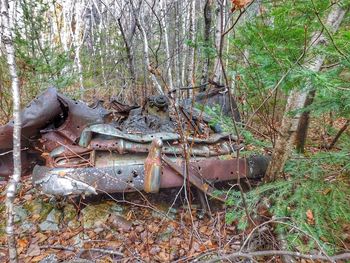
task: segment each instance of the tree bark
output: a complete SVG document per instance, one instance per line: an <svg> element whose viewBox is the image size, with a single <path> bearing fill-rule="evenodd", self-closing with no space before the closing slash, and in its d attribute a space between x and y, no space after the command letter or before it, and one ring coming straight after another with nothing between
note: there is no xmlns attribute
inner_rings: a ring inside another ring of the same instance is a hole
<svg viewBox="0 0 350 263"><path fill-rule="evenodd" d="M80 97L83 98L84 96L84 91L85 93L83 82L83 67L81 62L80 51L84 40L84 36L85 32L85 27L83 31L83 22L82 18L85 12L85 6L83 6L84 0L83 2L77 1L76 0L75 7L75 11L74 15L75 19L75 29L72 36L74 49L75 53L75 64L79 78L80 92Z"/></svg>
<svg viewBox="0 0 350 263"><path fill-rule="evenodd" d="M225 0L221 1L218 1L217 0L218 4L216 11L217 17L216 23L215 38L215 44L218 55L217 56L214 63L214 72L213 81L216 83L220 83L220 82L222 78L222 58L219 57L223 55L219 53L222 52L223 44L222 41L224 40L222 36L223 32L224 22L224 6L226 2Z"/></svg>
<svg viewBox="0 0 350 263"><path fill-rule="evenodd" d="M7 188L6 195L7 223L6 229L10 262L18 262L17 256L16 241L14 230L14 201L16 193L16 189L20 179L21 173L21 127L20 104L20 98L19 81L17 73L15 58L15 53L12 36L13 34L13 20L10 16L8 2L7 0L2 0L1 3L2 31L2 40L5 46L7 57L7 62L11 79L11 83L13 103L13 117L14 121L13 128L13 155L14 171L12 176L9 181Z"/></svg>
<svg viewBox="0 0 350 263"><path fill-rule="evenodd" d="M124 43L127 55L128 61L128 67L131 78L132 85L135 87L136 85L136 76L134 64L134 58L131 44L128 40L127 38L122 24L121 17L117 19L118 24Z"/></svg>
<svg viewBox="0 0 350 263"><path fill-rule="evenodd" d="M188 63L187 72L188 72L187 79L187 86L194 87L195 85L195 78L194 73L195 71L194 66L195 46L194 48L195 38L195 5L196 1L195 0L191 0L190 5L190 14L189 23L190 23L189 28L189 39L191 43L192 46L189 47L188 58L189 59ZM192 97L193 93L193 89L189 89L189 96Z"/></svg>
<svg viewBox="0 0 350 263"><path fill-rule="evenodd" d="M300 110L304 107L309 91L313 89L310 79L307 79L303 89L296 89L292 90L288 97L287 103L282 120L279 134L277 138L272 156L272 159L267 170L265 178L266 181L272 181L282 176L283 169L288 158L292 150L295 135L300 122L301 117ZM328 16L326 25L330 30L331 32L335 32L338 28L345 14L345 10L336 4L334 4ZM320 54L311 59L309 63L304 65L305 68L314 72L318 72L324 62L325 56ZM327 45L327 40L324 35L324 34L317 32L312 39L310 49L320 45ZM296 111L296 114L290 114Z"/></svg>
<svg viewBox="0 0 350 263"><path fill-rule="evenodd" d="M210 45L210 36L212 21L212 0L206 0L204 8L204 43L205 47L209 47ZM201 82L201 86L208 82L208 73L210 62L210 58L208 54L205 54L205 60L203 66ZM205 90L205 88L201 88L201 91Z"/></svg>
<svg viewBox="0 0 350 263"><path fill-rule="evenodd" d="M296 134L296 138L295 140L297 152L304 153L305 141L306 141L308 128L309 127L310 111L308 110L302 113L298 127ZM309 92L305 102L304 107L305 108L309 106L313 103L316 92L315 88Z"/></svg>
<svg viewBox="0 0 350 263"><path fill-rule="evenodd" d="M166 0L161 0L160 6L161 10L161 23L163 28L164 34L163 33L164 38L166 55L166 69L168 80L169 85L169 89L172 90L174 89L173 84L172 69L171 64L171 60L169 44L168 27L166 19L165 10L166 12Z"/></svg>
<svg viewBox="0 0 350 263"><path fill-rule="evenodd" d="M348 119L338 132L335 137L329 145L325 147L329 150L332 149L340 137L343 133L347 129L350 124L350 119Z"/></svg>
<svg viewBox="0 0 350 263"><path fill-rule="evenodd" d="M149 56L149 46L146 32L140 20L140 15L138 11L137 13L133 4L132 0L130 0L130 3L132 8L135 21L136 25L140 31L142 36L143 41L144 53L144 58L145 62L144 62L150 74L150 77L155 87L159 94L163 95L165 93L164 92L157 79L155 75L155 70L150 63Z"/></svg>

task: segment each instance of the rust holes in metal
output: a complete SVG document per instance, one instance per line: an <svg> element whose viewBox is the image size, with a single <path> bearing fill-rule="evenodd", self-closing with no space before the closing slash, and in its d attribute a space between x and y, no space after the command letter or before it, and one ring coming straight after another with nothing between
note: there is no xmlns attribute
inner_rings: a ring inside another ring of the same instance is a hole
<svg viewBox="0 0 350 263"><path fill-rule="evenodd" d="M139 177L138 176L138 175L137 171L134 170L133 172L132 170L132 174L133 178Z"/></svg>

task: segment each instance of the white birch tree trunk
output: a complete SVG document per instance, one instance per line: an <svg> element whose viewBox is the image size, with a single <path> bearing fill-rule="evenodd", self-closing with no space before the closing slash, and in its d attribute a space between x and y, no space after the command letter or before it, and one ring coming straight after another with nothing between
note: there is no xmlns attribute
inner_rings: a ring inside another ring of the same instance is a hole
<svg viewBox="0 0 350 263"><path fill-rule="evenodd" d="M150 74L150 77L152 82L159 94L164 94L163 90L158 81L155 75L155 71L152 67L149 57L149 46L146 32L140 20L140 12L136 13L136 11L133 5L132 1L129 2L132 6L132 8L136 24L140 31L142 36L143 42L144 62Z"/></svg>
<svg viewBox="0 0 350 263"><path fill-rule="evenodd" d="M182 10L183 10L182 19L182 36L184 40L186 38L186 34L189 23L190 17L190 10L187 8L185 7L188 7L188 1L183 1ZM186 84L185 82L186 74L185 70L187 61L187 59L188 52L186 52L186 50L182 49L178 52L182 51L180 52L184 55L181 56L181 64L182 62L181 69L181 84L183 88ZM188 51L189 47L187 47L187 49Z"/></svg>
<svg viewBox="0 0 350 263"><path fill-rule="evenodd" d="M83 68L81 62L80 52L83 42L84 38L83 21L82 17L83 17L85 6L85 1L76 1L75 6L75 29L72 36L74 49L75 53L75 60L74 58L76 68L78 73L80 89L80 95L82 99L84 95L83 74Z"/></svg>
<svg viewBox="0 0 350 263"><path fill-rule="evenodd" d="M179 89L181 85L181 47L180 42L181 44L180 37L180 25L181 27L179 16L180 16L179 11L180 4L178 0L175 3L175 26L174 30L175 34L175 48L176 52L175 59L175 69L176 81L176 85L177 89ZM176 94L176 97L178 97L178 94Z"/></svg>
<svg viewBox="0 0 350 263"><path fill-rule="evenodd" d="M301 89L293 89L289 95L288 98L279 134L276 140L271 162L267 170L265 181L272 181L281 176L283 171L284 166L292 150L295 135L300 121L301 115L300 111L304 106L309 90L312 89L312 84L309 78L305 83L305 87ZM331 32L335 32L338 28L344 16L346 11L336 4L334 4L329 14L325 25ZM311 59L311 61L303 66L309 70L315 72L319 71L325 59L324 55L320 54ZM316 32L311 41L312 44L311 49L319 45L328 45L327 40L324 33ZM293 111L298 111L294 116L289 113Z"/></svg>
<svg viewBox="0 0 350 263"><path fill-rule="evenodd" d="M7 58L7 62L11 79L11 83L13 104L13 118L14 122L13 127L13 159L14 169L13 174L8 183L6 194L6 200L7 222L6 230L8 243L9 257L9 262L18 262L17 256L16 241L14 230L14 201L16 193L16 189L21 177L21 127L20 104L20 91L15 59L15 52L13 42L13 19L10 17L8 5L9 4L7 0L2 0L1 3L2 31L2 42L5 46Z"/></svg>
<svg viewBox="0 0 350 263"><path fill-rule="evenodd" d="M161 23L162 23L165 46L166 56L166 69L169 85L169 89L172 90L173 90L173 79L172 75L171 58L170 53L169 44L168 27L166 19L165 11L167 7L166 2L166 0L161 0L160 6L161 18Z"/></svg>
<svg viewBox="0 0 350 263"><path fill-rule="evenodd" d="M188 71L187 80L187 85L191 87L195 86L195 78L194 74L195 70L194 58L195 54L195 47L193 46L195 41L195 13L196 15L195 5L196 1L195 0L191 0L190 5L190 9L189 16L190 14L189 21L190 25L189 26L189 39L192 45L192 46L189 47L188 58L188 62L187 73ZM193 94L193 90L191 88L189 91L190 98Z"/></svg>

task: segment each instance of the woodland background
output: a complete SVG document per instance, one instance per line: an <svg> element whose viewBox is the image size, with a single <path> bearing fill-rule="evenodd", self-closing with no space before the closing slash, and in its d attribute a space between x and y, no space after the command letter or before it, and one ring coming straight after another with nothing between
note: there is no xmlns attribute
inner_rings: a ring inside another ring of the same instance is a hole
<svg viewBox="0 0 350 263"><path fill-rule="evenodd" d="M219 107L204 109L228 130L236 132L245 140L248 149L240 154L261 153L273 153L273 157L278 161L278 148L285 149L286 165L269 174L268 182L243 193L238 189L233 189L224 214L228 223L234 223L246 239L252 229L251 218L274 220L274 235L285 241L284 248L305 252L322 251L330 255L349 250L350 192L349 181L350 141L348 128L350 117L350 30L349 1L310 0L306 1L238 0L229 1L225 0L122 0L118 1L104 0L19 0L9 2L9 20L13 27L12 37L20 89L20 104L24 105L49 86L53 86L76 99L91 101L96 98L107 99L114 97L128 104L141 104L147 96L177 90L175 94L179 98L190 97L209 86L222 85L228 89L236 101L241 115L241 122L235 124L232 119L221 115ZM2 38L0 61L0 121L3 125L12 118L11 80ZM327 22L337 11L339 24L335 26ZM297 134L296 151L291 136ZM320 60L320 67L316 70L311 65ZM294 105L292 98L297 98L301 105ZM298 127L290 128L296 118Z"/></svg>

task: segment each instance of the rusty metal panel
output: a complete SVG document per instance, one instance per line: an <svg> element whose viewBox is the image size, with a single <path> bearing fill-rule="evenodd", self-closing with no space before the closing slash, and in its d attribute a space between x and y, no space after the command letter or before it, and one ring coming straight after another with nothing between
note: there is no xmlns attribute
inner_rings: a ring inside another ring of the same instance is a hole
<svg viewBox="0 0 350 263"><path fill-rule="evenodd" d="M150 144L133 142L122 139L103 139L99 137L92 139L89 145L90 148L101 151L116 151L120 154L133 153L148 153L151 147ZM193 144L189 149L190 155L195 156L208 157L213 156L217 156L231 154L235 154L235 148L231 146L229 142L223 140L215 144ZM179 155L183 156L183 147L179 144L172 144L168 141L167 144L163 146L162 151L163 153L171 155Z"/></svg>
<svg viewBox="0 0 350 263"><path fill-rule="evenodd" d="M196 187L203 192L212 197L223 202L225 201L225 196L221 195L215 195L214 192L215 188L212 187L208 181L204 180L204 178L197 175L199 175L199 174L196 170L190 167L188 169L188 174L184 171L184 167L181 167L174 162L169 158L168 157L163 155L162 158L163 161L178 174L182 176L184 182L187 180Z"/></svg>
<svg viewBox="0 0 350 263"><path fill-rule="evenodd" d="M95 133L114 137L128 140L133 142L144 143L151 142L155 139L160 139L164 141L177 141L181 139L180 135L176 133L162 132L158 133L140 134L131 134L125 133L119 130L113 126L108 124L95 124L97 125L92 125L82 131L79 143L80 146L87 148L92 139L92 134ZM238 138L230 133L220 133L218 134L213 134L206 138L200 138L189 136L187 139L189 142L213 144L218 142L223 139L230 139L235 142Z"/></svg>
<svg viewBox="0 0 350 263"><path fill-rule="evenodd" d="M13 172L13 154L11 150L10 152L6 153L1 153L0 156L0 177L8 178ZM28 174L34 166L34 163L38 161L39 157L37 154L31 154L26 151L21 151L21 156L22 174Z"/></svg>
<svg viewBox="0 0 350 263"><path fill-rule="evenodd" d="M51 132L43 133L41 138L39 140L40 144L40 148L45 152L50 152L59 147L63 145L72 145L72 144L71 140L56 132L52 131Z"/></svg>
<svg viewBox="0 0 350 263"><path fill-rule="evenodd" d="M40 135L40 130L53 122L57 115L61 114L61 108L59 103L57 99L57 93L55 88L50 88L36 98L25 108L21 112L22 126L22 146L27 146L29 143L29 138ZM4 126L0 126L0 153L2 149L11 149L13 145L12 135L13 131L13 122L12 120Z"/></svg>
<svg viewBox="0 0 350 263"><path fill-rule="evenodd" d="M96 161L97 167L77 168L56 168L50 169L37 167L33 173L33 181L35 185L40 185L45 193L50 194L56 193L59 189L53 189L49 184L53 182L52 180L61 180L55 185L64 183L68 193L66 195L71 194L80 194L82 187L87 185L99 192L103 193L126 192L144 190L145 172L145 168L143 162L147 156L140 156L133 160L131 156L123 156L124 160L116 160L115 162L107 161L110 155L108 153L100 155L96 153ZM197 177L209 182L216 182L237 179L239 175L242 178L246 177L249 170L247 166L247 159L220 160L217 158L208 158L206 159L191 160L190 165L190 169L197 173ZM160 188L178 187L183 185L184 179L176 172L167 165L163 165L160 180ZM183 167L184 159L175 158L171 161L176 163L178 167ZM77 182L79 182L80 188L76 192L71 192ZM86 184L81 186L80 182ZM110 166L101 166L106 164ZM68 178L64 181L62 178Z"/></svg>

